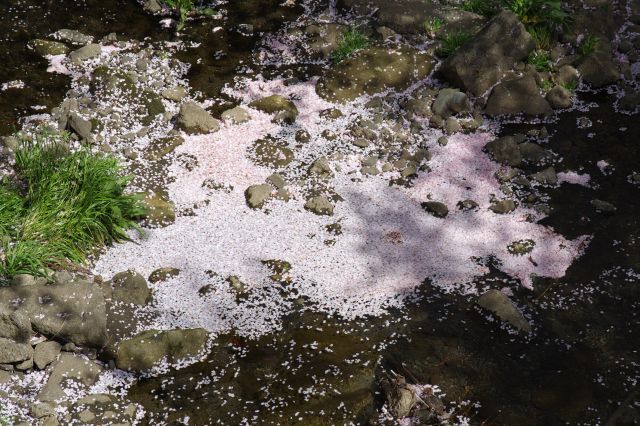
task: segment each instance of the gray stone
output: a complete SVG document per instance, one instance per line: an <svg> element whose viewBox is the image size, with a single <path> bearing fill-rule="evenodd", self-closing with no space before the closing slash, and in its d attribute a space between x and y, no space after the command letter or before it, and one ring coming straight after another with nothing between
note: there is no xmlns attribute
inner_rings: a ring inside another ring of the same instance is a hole
<svg viewBox="0 0 640 426"><path fill-rule="evenodd" d="M80 64L85 61L98 57L102 51L100 45L96 44L89 44L69 53L69 59L73 62L71 63Z"/></svg>
<svg viewBox="0 0 640 426"><path fill-rule="evenodd" d="M54 39L76 45L86 45L93 42L93 36L87 35L76 30L66 29L61 29L52 34L52 36Z"/></svg>
<svg viewBox="0 0 640 426"><path fill-rule="evenodd" d="M432 108L434 113L446 119L447 118L460 112L469 111L470 107L467 95L456 89L445 88L445 89L440 90L436 99L433 104Z"/></svg>
<svg viewBox="0 0 640 426"><path fill-rule="evenodd" d="M15 369L19 371L25 371L33 369L34 363L33 358L29 358L29 359L23 361L16 364L15 365Z"/></svg>
<svg viewBox="0 0 640 426"><path fill-rule="evenodd" d="M174 223L175 221L175 207L172 201L167 199L167 197L162 195L163 194L147 192L141 194L145 208L145 222L149 225L156 227L164 227Z"/></svg>
<svg viewBox="0 0 640 426"><path fill-rule="evenodd" d="M612 203L598 199L593 199L590 203L597 211L611 213L616 211L618 209Z"/></svg>
<svg viewBox="0 0 640 426"><path fill-rule="evenodd" d="M271 196L272 188L269 184L260 184L258 185L253 185L249 187L245 190L245 196L246 202L249 207L254 209L261 208L265 203Z"/></svg>
<svg viewBox="0 0 640 426"><path fill-rule="evenodd" d="M550 105L554 109L560 109L569 108L572 104L572 93L564 87L557 85L550 90L546 95L545 98Z"/></svg>
<svg viewBox="0 0 640 426"><path fill-rule="evenodd" d="M273 174L266 178L266 181L274 186L278 190L282 189L286 187L286 182L284 178L280 175L276 173Z"/></svg>
<svg viewBox="0 0 640 426"><path fill-rule="evenodd" d="M531 175L530 174L530 178L539 183L546 185L556 185L558 181L557 175L554 167L550 167L538 172Z"/></svg>
<svg viewBox="0 0 640 426"><path fill-rule="evenodd" d="M80 356L66 352L62 352L59 357L52 365L51 373L46 384L40 392L37 397L41 401L59 401L67 398L64 389L69 388L82 390L87 388L95 383L102 369L95 363Z"/></svg>
<svg viewBox="0 0 640 426"><path fill-rule="evenodd" d="M305 209L314 213L318 215L333 215L333 211L334 207L331 203L326 197L322 196L316 196L307 200L304 206Z"/></svg>
<svg viewBox="0 0 640 426"><path fill-rule="evenodd" d="M521 154L522 160L523 160L529 163L537 163L543 160L547 159L551 157L551 153L546 150L541 146L535 143L529 142L525 142L518 145Z"/></svg>
<svg viewBox="0 0 640 426"><path fill-rule="evenodd" d="M4 312L0 313L0 338L10 339L18 343L27 343L30 341L32 334L31 323L29 317L23 312L16 311L12 312Z"/></svg>
<svg viewBox="0 0 640 426"><path fill-rule="evenodd" d="M180 107L177 122L178 127L188 133L205 133L214 132L219 129L219 122L209 114L209 112L193 102L185 102Z"/></svg>
<svg viewBox="0 0 640 426"><path fill-rule="evenodd" d="M489 208L492 211L497 214L506 214L511 212L515 210L516 208L515 202L512 200L507 199L503 200L496 200L492 202Z"/></svg>
<svg viewBox="0 0 640 426"><path fill-rule="evenodd" d="M184 98L185 98L187 94L187 90L181 86L175 87L163 90L161 94L164 99L170 100L176 102L180 102Z"/></svg>
<svg viewBox="0 0 640 426"><path fill-rule="evenodd" d="M27 360L32 359L33 355L33 349L29 344L21 343L17 343L11 340L3 338L0 338L0 363L7 364L15 363Z"/></svg>
<svg viewBox="0 0 640 426"><path fill-rule="evenodd" d="M151 330L143 332L130 339L122 341L119 345L115 361L118 368L128 371L134 371L139 372L148 371L162 361L172 364L202 355L205 350L208 339L208 332L203 329L185 329L183 330L173 330L165 331Z"/></svg>
<svg viewBox="0 0 640 426"><path fill-rule="evenodd" d="M615 83L620 77L620 73L617 65L609 52L601 51L596 51L579 60L577 68L584 81L585 81L595 88L600 88Z"/></svg>
<svg viewBox="0 0 640 426"><path fill-rule="evenodd" d="M493 289L486 292L479 297L477 302L479 306L490 311L496 315L502 320L510 324L519 330L527 332L531 332L531 326L509 297L500 291Z"/></svg>
<svg viewBox="0 0 640 426"><path fill-rule="evenodd" d="M579 74L577 70L573 66L569 65L564 65L559 68L557 73L555 77L557 82L562 85L563 84L573 84L578 82L579 78Z"/></svg>
<svg viewBox="0 0 640 426"><path fill-rule="evenodd" d="M371 143L367 140L363 138L356 138L353 142L354 145L361 148L365 148L369 146L370 144Z"/></svg>
<svg viewBox="0 0 640 426"><path fill-rule="evenodd" d="M106 340L106 318L104 294L101 288L93 282L81 279L64 283L38 284L27 286L0 288L0 311L9 312L18 312L28 317L34 330L48 337L73 342L81 346L102 347Z"/></svg>
<svg viewBox="0 0 640 426"><path fill-rule="evenodd" d="M129 270L115 274L110 282L111 292L110 297L112 301L143 306L150 302L152 294L150 289L147 284L145 278L141 275L134 271Z"/></svg>
<svg viewBox="0 0 640 426"><path fill-rule="evenodd" d="M159 0L145 0L143 4L143 7L146 12L154 14L162 11L162 6Z"/></svg>
<svg viewBox="0 0 640 426"><path fill-rule="evenodd" d="M438 218L445 218L448 214L449 211L447 207L444 203L433 201L429 201L421 203L421 207L426 211L432 215Z"/></svg>
<svg viewBox="0 0 640 426"><path fill-rule="evenodd" d="M249 112L245 109L239 106L229 109L225 111L220 115L223 121L235 124L241 124L247 122L251 119Z"/></svg>
<svg viewBox="0 0 640 426"><path fill-rule="evenodd" d="M61 346L58 342L52 341L46 341L36 345L34 351L33 360L37 368L41 370L45 368L55 360L61 351Z"/></svg>
<svg viewBox="0 0 640 426"><path fill-rule="evenodd" d="M29 42L28 47L33 50L38 54L42 56L59 55L65 55L69 52L69 48L64 44L59 42L40 39L36 39Z"/></svg>
<svg viewBox="0 0 640 426"><path fill-rule="evenodd" d="M445 120L444 128L445 132L449 135L456 133L461 130L461 126L458 120L453 117L450 117Z"/></svg>
<svg viewBox="0 0 640 426"><path fill-rule="evenodd" d="M327 158L323 156L315 160L309 169L309 174L321 177L322 178L330 178L333 174L333 173L330 167L329 162Z"/></svg>
<svg viewBox="0 0 640 426"><path fill-rule="evenodd" d="M438 138L437 143L441 146L446 146L448 143L448 138L446 136L442 136Z"/></svg>
<svg viewBox="0 0 640 426"><path fill-rule="evenodd" d="M523 113L528 116L532 116L549 115L552 111L551 107L547 101L541 95L535 79L532 75L528 74L520 78L505 81L497 85L492 91L487 102L485 113L492 116L508 114L518 114Z"/></svg>
<svg viewBox="0 0 640 426"><path fill-rule="evenodd" d="M501 163L512 166L518 166L522 160L522 156L518 144L513 136L506 136L493 140L485 145L484 150L489 153L494 160Z"/></svg>
<svg viewBox="0 0 640 426"><path fill-rule="evenodd" d="M381 172L380 171L375 165L370 165L372 166L362 166L360 172L364 175L377 175Z"/></svg>
<svg viewBox="0 0 640 426"><path fill-rule="evenodd" d="M469 91L475 95L480 96L501 79L506 71L510 70L515 62L525 59L535 47L535 42L515 14L509 11L503 11L491 20L472 40L461 47L443 63L440 70L444 77L455 86L465 91Z"/></svg>
<svg viewBox="0 0 640 426"><path fill-rule="evenodd" d="M287 99L279 95L273 95L256 100L250 103L249 106L256 109L264 112L268 114L274 114L274 118L273 121L291 124L295 121L298 115L298 111L294 103Z"/></svg>
<svg viewBox="0 0 640 426"><path fill-rule="evenodd" d="M91 134L92 126L91 122L83 118L79 115L74 112L70 114L68 122L69 126L80 138L84 139L88 139Z"/></svg>
<svg viewBox="0 0 640 426"><path fill-rule="evenodd" d="M325 99L336 102L347 102L365 94L371 95L382 92L390 88L401 90L408 88L411 84L425 78L430 72L434 64L433 58L425 53L405 46L397 49L391 49L384 47L374 47L361 50L351 57L330 68L320 79L316 86L316 92Z"/></svg>

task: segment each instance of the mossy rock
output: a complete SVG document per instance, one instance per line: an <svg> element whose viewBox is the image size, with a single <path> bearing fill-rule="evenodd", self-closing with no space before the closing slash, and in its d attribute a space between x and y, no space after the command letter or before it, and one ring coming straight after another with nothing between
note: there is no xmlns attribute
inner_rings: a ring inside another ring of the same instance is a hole
<svg viewBox="0 0 640 426"><path fill-rule="evenodd" d="M142 124L148 126L158 114L162 114L166 111L161 97L157 94L148 90L144 90L141 95L141 102L145 107L147 111L147 115L141 119Z"/></svg>
<svg viewBox="0 0 640 426"><path fill-rule="evenodd" d="M511 254L521 256L527 254L531 252L535 246L535 241L528 239L524 239L522 240L514 241L507 246L507 249Z"/></svg>
<svg viewBox="0 0 640 426"><path fill-rule="evenodd" d="M159 160L175 151L176 148L184 143L184 139L177 135L154 140L145 150L143 156L146 160L155 161L159 161Z"/></svg>
<svg viewBox="0 0 640 426"><path fill-rule="evenodd" d="M69 48L64 44L59 42L40 39L36 39L29 42L28 47L33 50L38 54L42 56L57 55L65 55L69 52Z"/></svg>
<svg viewBox="0 0 640 426"><path fill-rule="evenodd" d="M90 84L90 89L91 93L104 92L106 96L113 95L131 97L133 101L138 96L138 89L132 79L122 70L110 68L106 66L99 66L94 70Z"/></svg>
<svg viewBox="0 0 640 426"><path fill-rule="evenodd" d="M256 164L269 167L283 167L290 163L294 158L293 151L287 147L284 143L277 140L271 137L267 137L267 138L256 140L252 146L252 156Z"/></svg>

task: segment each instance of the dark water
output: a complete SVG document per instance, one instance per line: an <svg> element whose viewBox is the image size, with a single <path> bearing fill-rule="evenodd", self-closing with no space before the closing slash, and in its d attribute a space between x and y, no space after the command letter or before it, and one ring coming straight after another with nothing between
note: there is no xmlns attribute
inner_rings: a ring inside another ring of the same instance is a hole
<svg viewBox="0 0 640 426"><path fill-rule="evenodd" d="M421 289L422 297L401 312L391 312L387 317L348 322L309 311L302 302L299 312L286 319L282 330L253 342L231 334L219 337L217 348L207 360L168 376L141 380L130 389L129 398L143 405L147 411L146 425L164 421L182 424L187 416L191 424L239 424L243 419L252 424L367 424L383 402L376 382L389 370L401 373L414 382L437 384L446 393L445 402L457 406L456 412L471 418L473 424L502 425L606 424L609 419L625 419L620 403L639 405L636 381L640 380L640 281L626 272L640 269L640 189L627 182L627 176L640 169L640 124L636 117L614 113L611 95L600 94L580 96L601 105L587 112L563 113L557 123L546 125L551 135L547 146L563 158L556 168L578 170L591 174L595 189L566 184L546 191L553 212L543 222L570 239L587 233L595 235L588 249L561 280L537 280L534 290L516 290L514 297L535 326L533 336L518 335L487 316L470 298L440 293L425 283ZM116 0L75 2L61 1L29 1L6 5L0 17L0 82L22 79L28 87L0 92L0 134L19 127L18 118L33 112L31 105L55 106L61 100L69 85L68 78L45 72L46 62L25 48L29 40L47 35L61 28L77 29L99 38L113 31L124 39L168 40L174 37L132 1ZM231 101L220 95L220 90L249 59L261 32L273 31L302 12L298 9L280 7L277 0L234 1L225 6L228 16L222 32L212 33L212 22L200 21L188 27L182 39L201 42L200 46L182 53L180 58L191 63L190 82L208 98L219 98L218 110L226 109ZM589 202L596 197L618 206L614 214L597 213ZM503 286L505 277L496 271L477 282L482 288ZM542 127L541 125L507 125L505 134ZM605 160L616 168L609 176L601 173L595 162ZM594 123L591 128L576 129L576 120L585 115ZM237 32L238 24L252 24L253 34ZM636 424L637 414L629 420L611 420L611 424ZM480 405L459 405L466 400Z"/></svg>

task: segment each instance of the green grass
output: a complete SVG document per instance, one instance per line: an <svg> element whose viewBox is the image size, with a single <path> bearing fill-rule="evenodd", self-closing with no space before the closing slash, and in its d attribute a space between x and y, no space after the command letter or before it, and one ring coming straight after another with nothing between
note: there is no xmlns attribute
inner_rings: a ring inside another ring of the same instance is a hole
<svg viewBox="0 0 640 426"><path fill-rule="evenodd" d="M210 16L216 12L208 7L200 6L196 6L193 0L161 0L165 5L172 10L178 19L177 31L181 31L184 27L189 16L191 15Z"/></svg>
<svg viewBox="0 0 640 426"><path fill-rule="evenodd" d="M137 227L134 219L144 214L140 199L136 196L123 193L129 178L121 176L121 170L115 157L90 152L86 147L72 153L62 147L60 138L42 134L32 142L25 143L16 151L15 176L11 181L6 179L0 183L0 231L2 235L0 254L0 275L7 276L23 273L42 276L51 268L64 268L73 264L80 265L86 262L87 254L107 244L128 239L126 230Z"/></svg>
<svg viewBox="0 0 640 426"><path fill-rule="evenodd" d="M458 48L467 42L471 40L473 36L470 33L463 31L447 34L442 38L441 42L441 46L438 50L438 54L443 57L447 57L454 53Z"/></svg>
<svg viewBox="0 0 640 426"><path fill-rule="evenodd" d="M527 57L527 63L533 65L538 72L549 71L551 68L551 63L549 53L545 51L541 50L535 50Z"/></svg>
<svg viewBox="0 0 640 426"><path fill-rule="evenodd" d="M547 92L552 89L555 85L551 80L542 80L540 83L540 85L541 89L545 92Z"/></svg>
<svg viewBox="0 0 640 426"><path fill-rule="evenodd" d="M528 29L528 31L532 37L538 50L550 50L552 42L552 37L551 30L546 27L540 27L538 28L532 27Z"/></svg>
<svg viewBox="0 0 640 426"><path fill-rule="evenodd" d="M462 3L461 8L466 11L471 12L490 18L494 16L499 10L498 6L494 0L466 0Z"/></svg>
<svg viewBox="0 0 640 426"><path fill-rule="evenodd" d="M344 33L341 38L335 51L332 52L331 59L334 63L338 63L353 55L357 51L370 46L371 42L367 36L356 28L351 28Z"/></svg>
<svg viewBox="0 0 640 426"><path fill-rule="evenodd" d="M578 47L578 52L582 57L594 52L598 48L600 41L599 37L593 35L589 35L583 39Z"/></svg>
<svg viewBox="0 0 640 426"><path fill-rule="evenodd" d="M570 15L562 9L560 0L504 0L505 7L515 13L526 27L545 27L552 28L555 26L564 26L569 24L570 20Z"/></svg>
<svg viewBox="0 0 640 426"><path fill-rule="evenodd" d="M568 91L573 92L577 89L578 85L577 81L569 81L571 82L562 83L561 86L568 90Z"/></svg>
<svg viewBox="0 0 640 426"><path fill-rule="evenodd" d="M440 18L432 18L434 19L426 20L423 22L423 26L425 30L429 35L434 36L437 31L444 25L444 21Z"/></svg>

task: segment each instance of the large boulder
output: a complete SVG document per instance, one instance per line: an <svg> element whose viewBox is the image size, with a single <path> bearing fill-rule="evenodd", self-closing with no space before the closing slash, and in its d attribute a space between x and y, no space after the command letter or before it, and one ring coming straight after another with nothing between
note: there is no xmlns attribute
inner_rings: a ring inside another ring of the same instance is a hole
<svg viewBox="0 0 640 426"><path fill-rule="evenodd" d="M456 89L445 88L445 89L440 90L437 97L432 106L433 112L443 118L447 118L460 112L469 111L470 107L467 95Z"/></svg>
<svg viewBox="0 0 640 426"><path fill-rule="evenodd" d="M580 59L577 64L577 68L584 81L585 81L595 88L600 88L615 83L620 77L620 73L617 64L613 61L611 53L603 50L598 50Z"/></svg>
<svg viewBox="0 0 640 426"><path fill-rule="evenodd" d="M31 285L13 286L0 288L0 311L12 313L16 315L23 315L29 319L34 330L48 337L72 342L80 346L101 347L106 343L106 316L104 295L101 288L91 281L80 279L62 280L48 284L38 283Z"/></svg>
<svg viewBox="0 0 640 426"><path fill-rule="evenodd" d="M513 67L515 62L522 60L535 48L535 42L515 14L509 11L503 11L491 20L472 40L461 47L450 57L443 64L440 70L443 76L455 86L479 96L484 93L503 77L504 73Z"/></svg>
<svg viewBox="0 0 640 426"><path fill-rule="evenodd" d="M370 95L390 89L403 90L409 87L413 83L428 76L434 65L434 59L426 53L404 46L396 49L376 47L361 50L352 57L341 62L330 69L321 77L317 84L316 91L322 98L336 102L346 102L366 94Z"/></svg>
<svg viewBox="0 0 640 426"><path fill-rule="evenodd" d="M205 133L214 132L219 129L219 122L206 110L193 102L185 102L180 107L177 122L178 127L189 133Z"/></svg>
<svg viewBox="0 0 640 426"><path fill-rule="evenodd" d="M150 370L154 367L158 367L161 362L171 364L201 356L206 349L209 334L203 329L177 329L167 331L151 330L145 331L130 339L122 341L118 348L115 361L118 368L129 371L142 372Z"/></svg>
<svg viewBox="0 0 640 426"><path fill-rule="evenodd" d="M485 111L486 114L493 116L511 114L518 114L522 113L528 116L535 116L548 115L553 111L550 105L541 94L534 77L529 74L519 78L502 82L493 89L488 99Z"/></svg>
<svg viewBox="0 0 640 426"><path fill-rule="evenodd" d="M15 363L31 359L33 356L33 349L29 344L23 343L17 343L8 339L0 338L0 364L8 364Z"/></svg>

